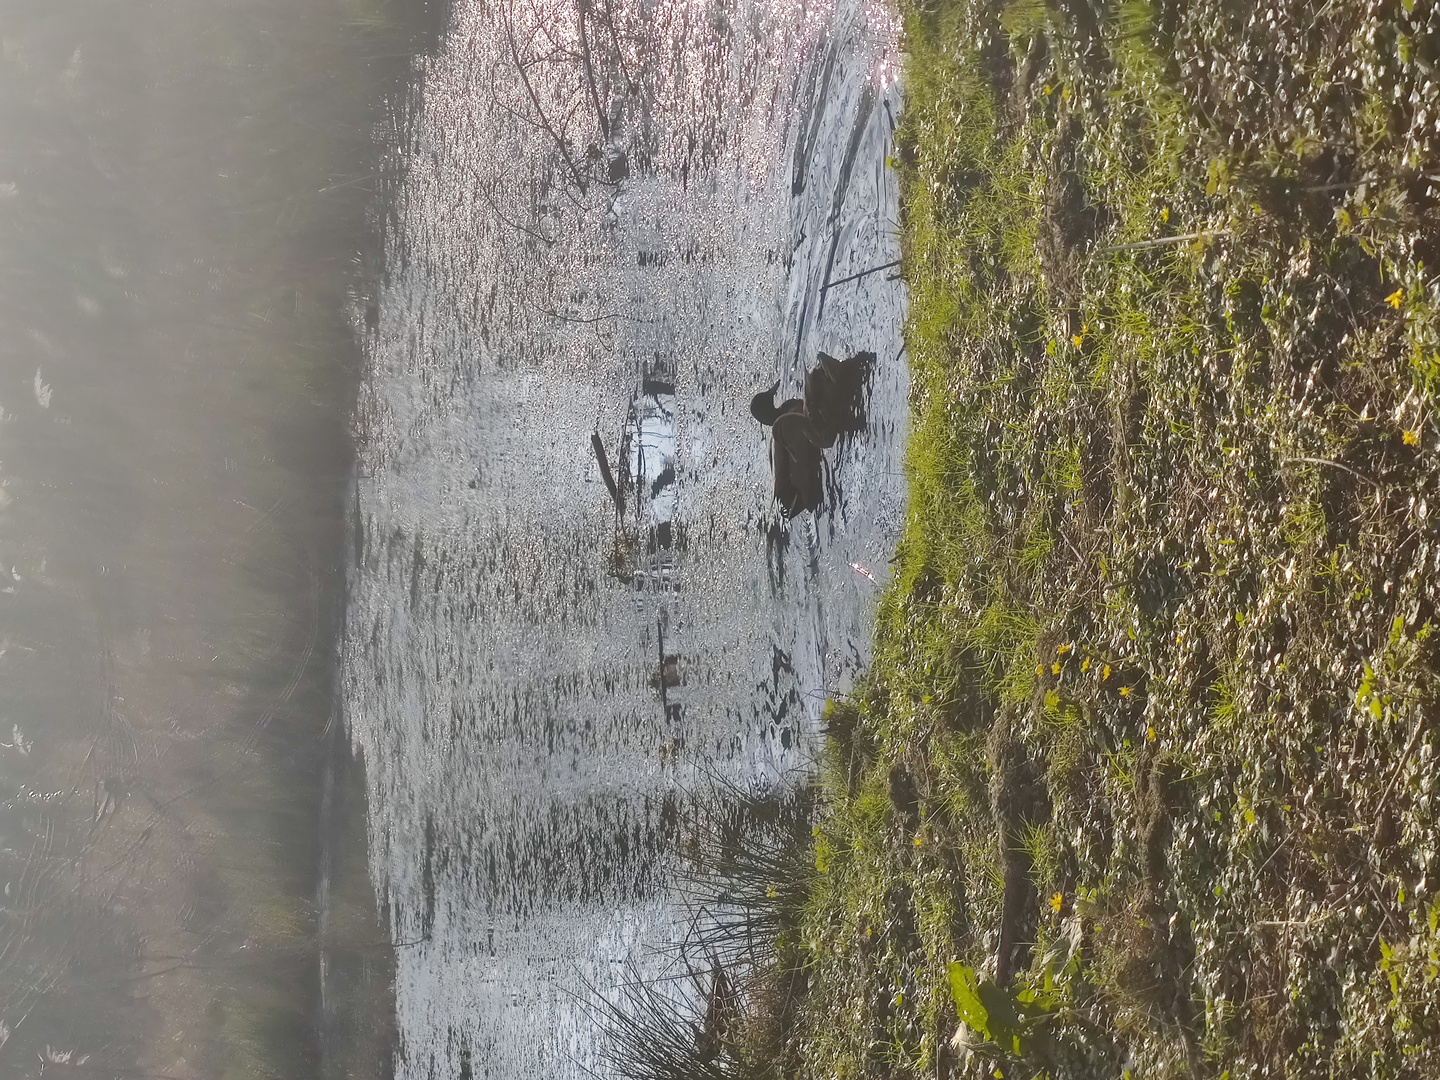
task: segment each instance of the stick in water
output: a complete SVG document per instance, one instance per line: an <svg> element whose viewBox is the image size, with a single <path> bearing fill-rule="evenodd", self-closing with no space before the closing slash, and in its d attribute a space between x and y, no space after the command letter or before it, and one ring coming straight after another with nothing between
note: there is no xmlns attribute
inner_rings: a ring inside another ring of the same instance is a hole
<svg viewBox="0 0 1440 1080"><path fill-rule="evenodd" d="M622 514L624 509L623 500L609 465L608 458L603 442L597 429L591 436L591 444L597 459L602 478L617 508Z"/></svg>
<svg viewBox="0 0 1440 1080"><path fill-rule="evenodd" d="M821 289L822 293L833 287L850 282L898 265L903 261L898 259L883 265L871 268L866 270L835 281L826 283Z"/></svg>

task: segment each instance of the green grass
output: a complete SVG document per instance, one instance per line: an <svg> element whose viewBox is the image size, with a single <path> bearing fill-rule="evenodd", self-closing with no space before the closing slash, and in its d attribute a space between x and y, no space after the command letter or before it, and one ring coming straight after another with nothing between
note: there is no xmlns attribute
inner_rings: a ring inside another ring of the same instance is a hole
<svg viewBox="0 0 1440 1080"><path fill-rule="evenodd" d="M1425 6L1276 4L1273 31L1218 4L1081 6L958 0L906 9L908 106L899 137L913 399L909 513L858 712L833 734L805 926L810 988L792 1037L807 1076L1425 1076L1440 1070L1440 906L1434 766L1437 437L1431 422L1440 369L1440 290L1435 273L1437 143L1433 116L1436 16ZM969 971L997 1010L1009 1000L1025 1030L961 1023L951 970ZM1258 93L1279 70L1290 106ZM1122 248L1198 232L1193 241Z"/></svg>

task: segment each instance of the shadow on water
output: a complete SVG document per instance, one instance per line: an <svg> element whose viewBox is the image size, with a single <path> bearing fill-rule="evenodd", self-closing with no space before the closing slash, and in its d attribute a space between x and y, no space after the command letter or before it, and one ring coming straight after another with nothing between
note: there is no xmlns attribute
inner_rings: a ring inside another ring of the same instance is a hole
<svg viewBox="0 0 1440 1080"><path fill-rule="evenodd" d="M363 786L337 724L333 695L350 438L347 427L361 361L354 328L365 318L380 224L373 208L395 177L381 150L400 141L416 57L434 48L448 21L447 5L355 0L121 5L11 5L0 17L0 238L0 316L8 327L0 354L0 792L0 1072L9 1077L379 1076L390 1069L390 947L365 870Z"/></svg>

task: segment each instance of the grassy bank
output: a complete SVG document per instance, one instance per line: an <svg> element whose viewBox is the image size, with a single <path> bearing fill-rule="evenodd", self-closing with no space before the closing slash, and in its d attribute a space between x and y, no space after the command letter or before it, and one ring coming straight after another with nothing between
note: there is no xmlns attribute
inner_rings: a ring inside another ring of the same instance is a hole
<svg viewBox="0 0 1440 1080"><path fill-rule="evenodd" d="M809 887L753 891L780 943L750 962L749 996L708 995L705 1068L685 1075L859 1077L1431 1076L1440 1074L1440 911L1436 775L1437 434L1432 413L1440 377L1438 14L1426 3L1093 5L1081 0L949 0L906 8L908 107L897 139L911 312L907 338L914 383L910 515L878 621L874 666L856 700L834 707L813 851L794 871Z"/></svg>
<svg viewBox="0 0 1440 1080"><path fill-rule="evenodd" d="M1232 5L958 0L908 9L907 113L898 139L911 315L907 338L914 381L910 514L878 625L875 663L859 701L836 716L813 897L801 920L811 989L796 1044L804 1072L818 1076L1435 1075L1440 1069L1440 873L1435 782L1437 517L1435 397L1440 384L1440 157L1435 8L1401 3Z"/></svg>

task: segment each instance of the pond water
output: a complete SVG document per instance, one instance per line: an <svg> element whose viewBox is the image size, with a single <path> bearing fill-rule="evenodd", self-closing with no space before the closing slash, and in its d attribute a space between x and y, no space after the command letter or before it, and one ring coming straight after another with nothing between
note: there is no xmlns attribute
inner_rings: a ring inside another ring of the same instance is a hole
<svg viewBox="0 0 1440 1080"><path fill-rule="evenodd" d="M396 947L397 1074L407 1077L572 1077L602 1069L590 993L610 993L635 971L656 976L679 914L671 894L678 826L688 803L719 782L755 788L795 783L813 759L825 695L845 690L868 656L874 608L903 515L908 380L900 335L906 296L886 267L898 257L896 188L885 162L899 105L895 21L883 7L846 0L819 3L614 0L608 4L505 0L457 4L441 46L417 71L417 91L392 168L403 179L388 202L382 270L366 314L341 681L343 720L366 765L371 871ZM749 416L749 397L777 380L793 395L819 353L876 352L866 427L827 453L826 506L786 522L771 500L767 432ZM616 481L613 499L596 445Z"/></svg>

